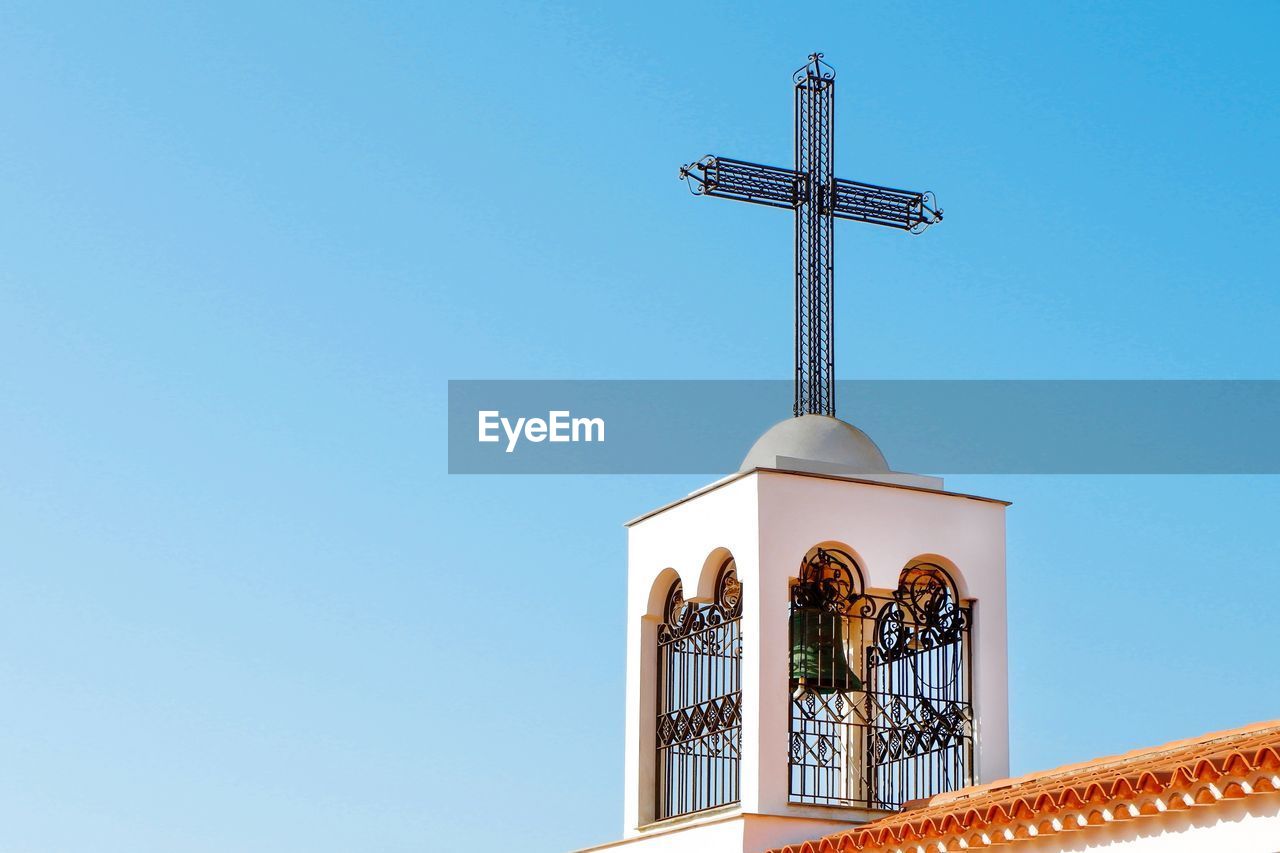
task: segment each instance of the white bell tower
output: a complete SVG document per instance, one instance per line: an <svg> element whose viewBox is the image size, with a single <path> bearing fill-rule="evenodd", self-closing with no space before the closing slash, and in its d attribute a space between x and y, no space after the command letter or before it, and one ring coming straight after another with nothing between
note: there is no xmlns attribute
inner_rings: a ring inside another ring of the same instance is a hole
<svg viewBox="0 0 1280 853"><path fill-rule="evenodd" d="M710 155L679 169L694 194L791 210L795 218L795 416L769 429L751 449L737 473L629 523L624 839L611 846L658 851L762 851L896 811L909 802L1008 773L1004 502L944 492L941 479L892 472L874 441L835 416L834 222L845 219L918 233L943 219L932 193L893 189L834 177L834 71L817 51L794 74L794 169Z"/></svg>
<svg viewBox="0 0 1280 853"><path fill-rule="evenodd" d="M779 423L755 443L738 472L629 522L624 826L622 840L595 849L753 853L819 836L899 810L905 802L1008 775L1008 745L1004 501L945 492L940 479L890 471L879 449L862 431L832 416L806 415Z"/></svg>

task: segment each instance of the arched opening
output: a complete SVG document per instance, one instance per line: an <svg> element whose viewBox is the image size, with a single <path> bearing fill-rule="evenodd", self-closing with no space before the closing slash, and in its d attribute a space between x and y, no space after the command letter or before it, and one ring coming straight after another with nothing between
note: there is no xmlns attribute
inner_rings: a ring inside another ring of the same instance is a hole
<svg viewBox="0 0 1280 853"><path fill-rule="evenodd" d="M646 614L651 616L664 617L666 612L665 608L668 595L672 585L680 583L680 575L673 567L667 567L662 570L654 580L650 588L646 608Z"/></svg>
<svg viewBox="0 0 1280 853"><path fill-rule="evenodd" d="M668 589L658 633L655 817L660 820L729 804L739 801L741 726L742 591L732 556L725 557L717 574L712 601L701 603L686 600L681 582L677 578Z"/></svg>
<svg viewBox="0 0 1280 853"><path fill-rule="evenodd" d="M961 601L955 580L940 564L913 561L903 570L891 599L879 604L875 628L875 641L867 653L871 697L867 776L872 800L880 807L893 807L906 801L961 787L970 782L973 764L973 725L969 641L972 610Z"/></svg>
<svg viewBox="0 0 1280 853"><path fill-rule="evenodd" d="M973 724L969 646L970 609L960 598L954 580L940 564L912 560L900 575L897 589L886 595L864 590L862 569L848 551L826 546L810 549L791 591L791 673L790 797L793 802L895 809L910 801L969 784L973 771Z"/></svg>

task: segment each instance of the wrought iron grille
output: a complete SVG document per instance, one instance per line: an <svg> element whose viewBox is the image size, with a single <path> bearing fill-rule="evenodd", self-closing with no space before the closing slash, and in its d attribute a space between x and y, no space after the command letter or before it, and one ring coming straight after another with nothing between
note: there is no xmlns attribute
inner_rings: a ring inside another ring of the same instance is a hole
<svg viewBox="0 0 1280 853"><path fill-rule="evenodd" d="M702 604L685 601L679 580L669 590L658 635L658 712L656 724L657 763L655 816L659 820L737 802L739 798L741 727L742 590L731 558L719 569L714 602Z"/></svg>
<svg viewBox="0 0 1280 853"><path fill-rule="evenodd" d="M834 71L823 59L823 53L813 53L806 64L794 73L794 170L712 155L682 166L678 172L694 194L725 198L795 211L795 414L835 414L834 345L834 222L836 218L892 227L918 233L943 218L933 195L836 178L834 174Z"/></svg>
<svg viewBox="0 0 1280 853"><path fill-rule="evenodd" d="M832 207L834 144L834 73L814 54L810 63L795 73L795 151L796 171L806 176L811 188L812 202L798 207L795 222L795 301L797 322L795 337L796 394L793 412L797 417L810 412L834 416L834 243Z"/></svg>
<svg viewBox="0 0 1280 853"><path fill-rule="evenodd" d="M931 192L919 192L896 189L842 179L834 179L832 215L839 218L898 228L918 233L934 221L936 202Z"/></svg>
<svg viewBox="0 0 1280 853"><path fill-rule="evenodd" d="M971 609L959 600L955 583L942 567L930 564L911 565L903 572L897 590L884 596L865 593L862 573L851 556L839 550L818 548L806 560L791 595L791 690L789 786L791 802L896 810L906 802L970 784L973 764L973 715L971 703L970 633Z"/></svg>
<svg viewBox="0 0 1280 853"><path fill-rule="evenodd" d="M728 198L782 208L796 208L807 194L807 176L792 170L722 157L707 156L693 165L701 172L700 194Z"/></svg>

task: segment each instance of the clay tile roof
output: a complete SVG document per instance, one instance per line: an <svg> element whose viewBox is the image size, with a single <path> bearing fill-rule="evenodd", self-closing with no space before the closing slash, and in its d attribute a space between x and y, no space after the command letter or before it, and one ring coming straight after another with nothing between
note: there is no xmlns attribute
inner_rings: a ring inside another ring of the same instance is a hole
<svg viewBox="0 0 1280 853"><path fill-rule="evenodd" d="M950 850L1002 839L1024 838L1070 829L1086 830L1117 820L1152 817L1191 807L1210 807L1219 802L1274 792L1280 787L1280 723L1280 719L1220 732L945 793L914 803L906 810L819 840L782 848L770 853L796 853L816 849L878 853L896 848L904 838L931 850Z"/></svg>

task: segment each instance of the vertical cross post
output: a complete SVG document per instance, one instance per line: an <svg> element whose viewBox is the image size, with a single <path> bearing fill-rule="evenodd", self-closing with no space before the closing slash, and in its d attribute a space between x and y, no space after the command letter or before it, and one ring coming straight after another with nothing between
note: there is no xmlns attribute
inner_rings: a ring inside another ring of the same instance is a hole
<svg viewBox="0 0 1280 853"><path fill-rule="evenodd" d="M795 285L796 289L795 358L795 392L793 412L796 416L811 414L834 415L834 240L831 198L834 175L834 73L821 62L821 54L814 53L804 67L795 73L795 172L806 177L795 213Z"/></svg>

